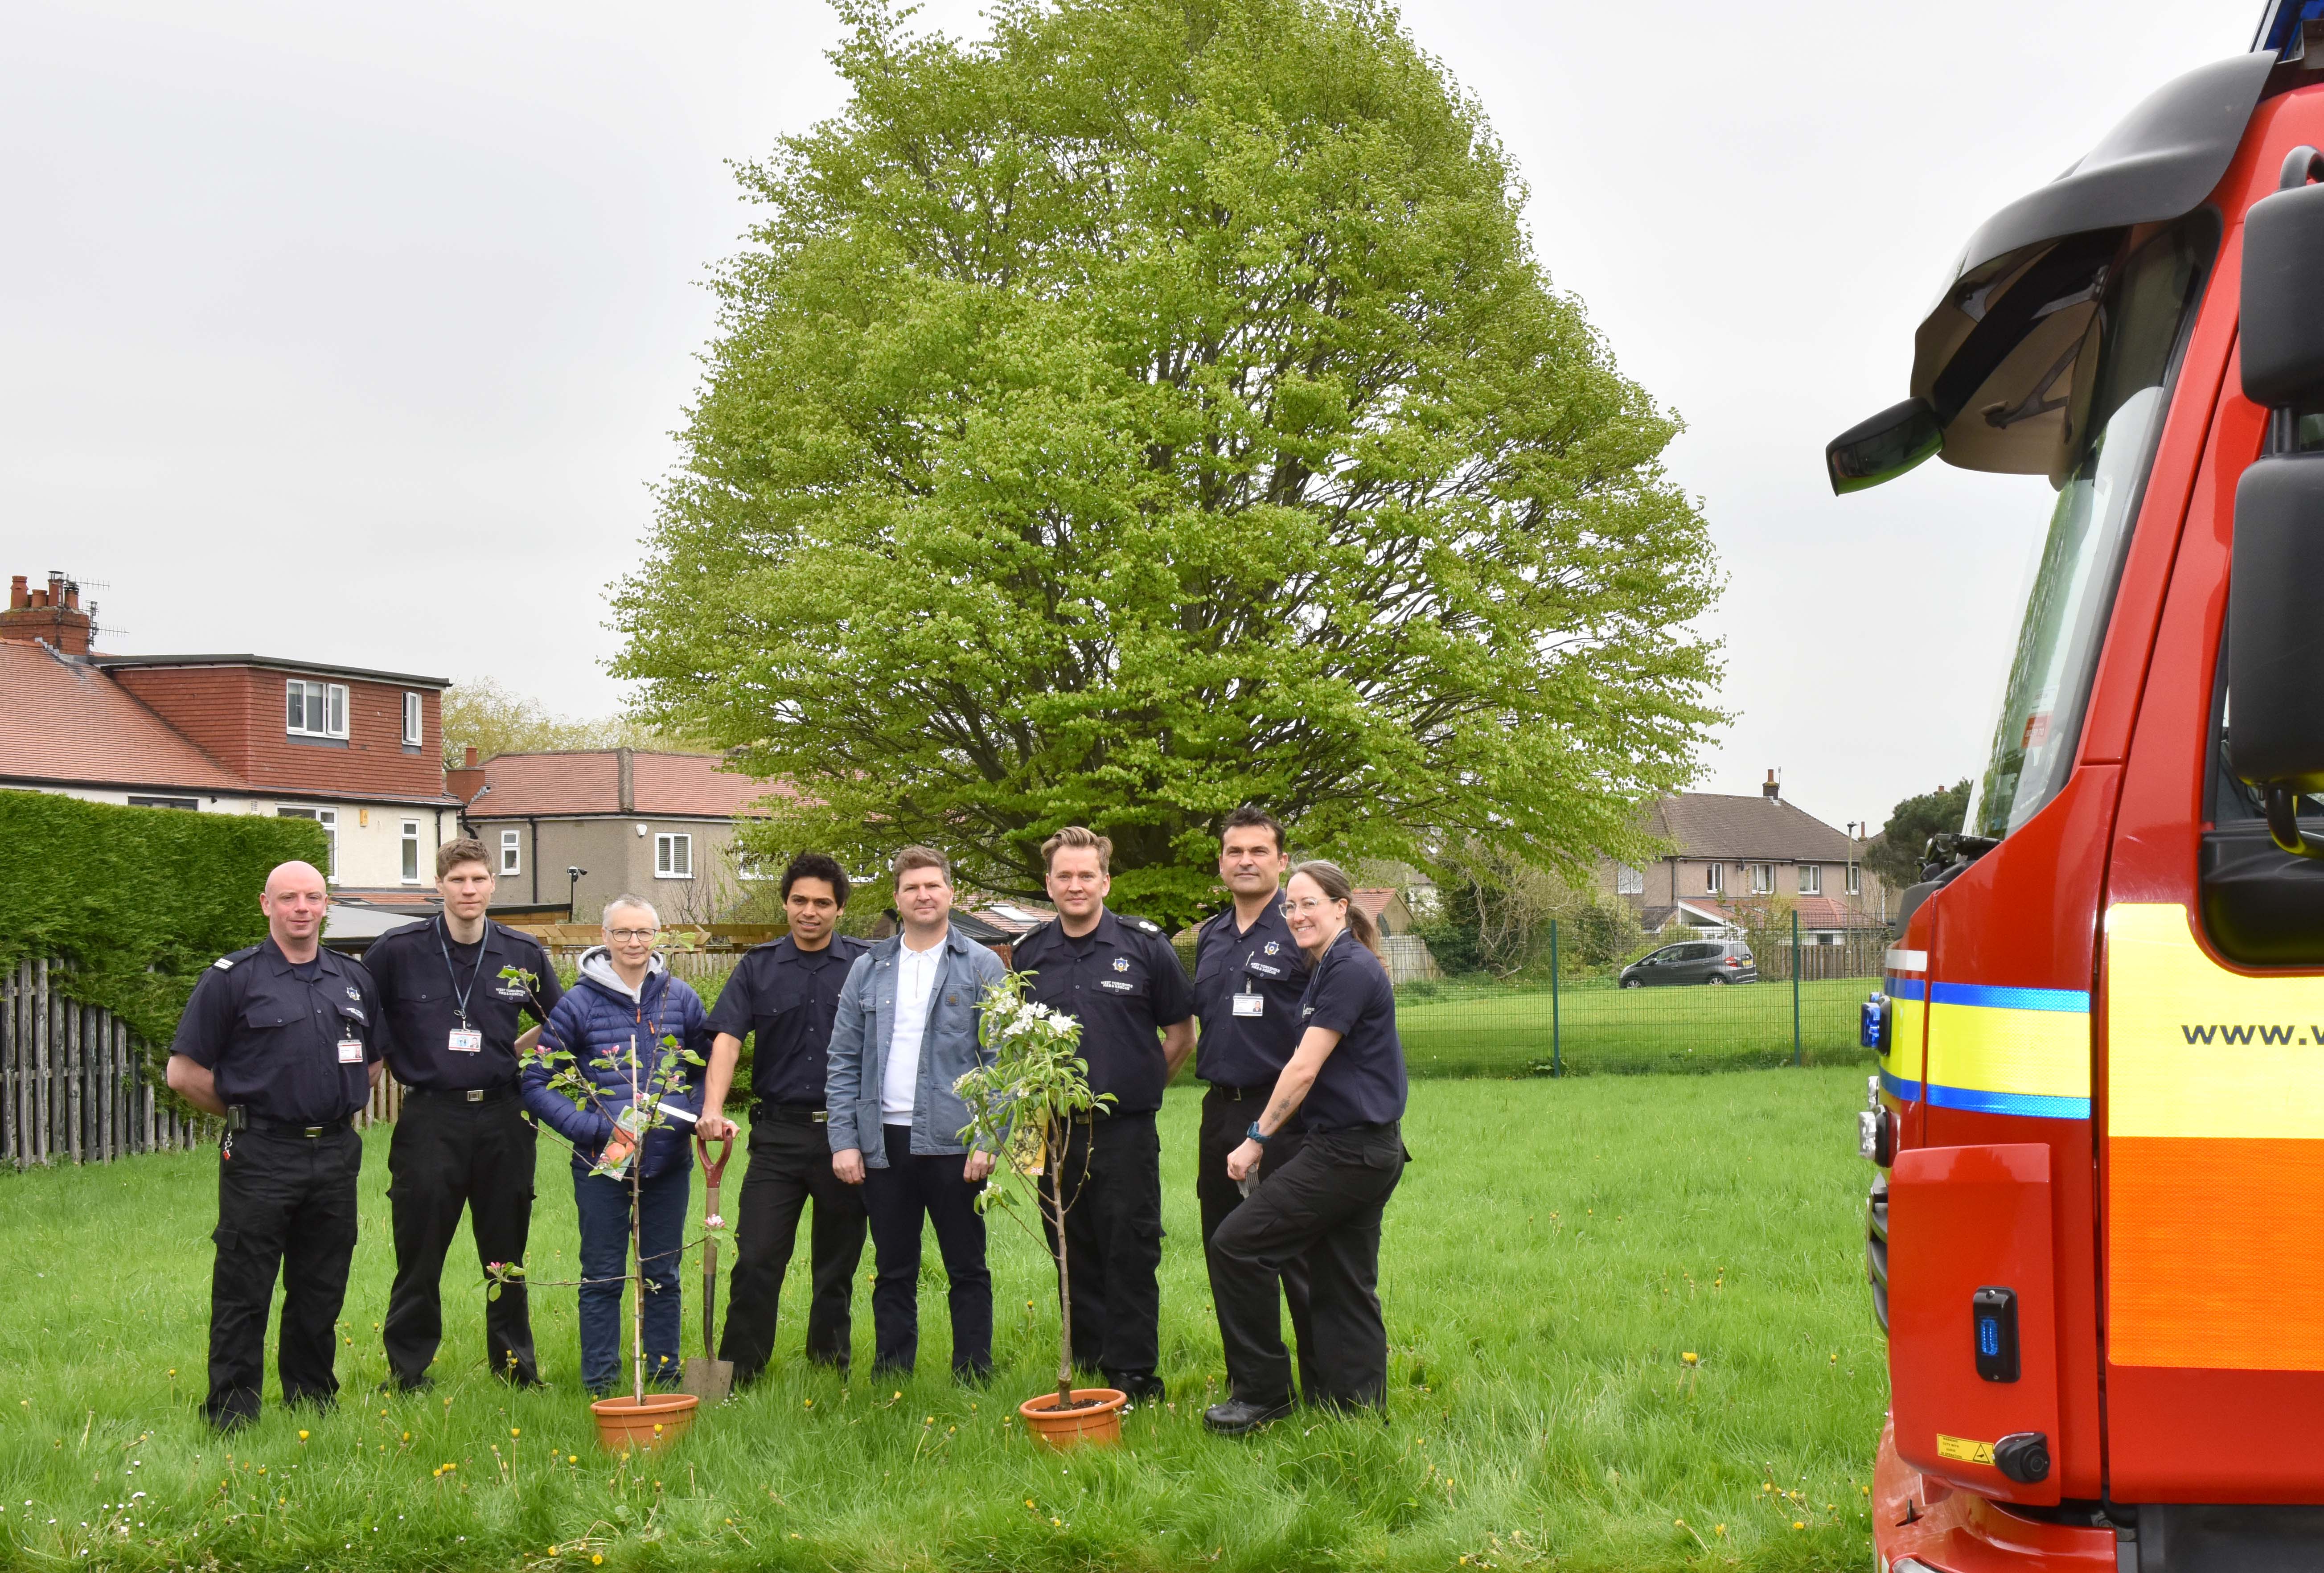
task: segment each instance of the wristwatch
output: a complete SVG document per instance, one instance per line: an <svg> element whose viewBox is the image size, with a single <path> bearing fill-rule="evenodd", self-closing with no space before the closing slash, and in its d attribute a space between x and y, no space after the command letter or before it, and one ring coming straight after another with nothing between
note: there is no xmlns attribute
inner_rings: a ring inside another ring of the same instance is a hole
<svg viewBox="0 0 2324 1573"><path fill-rule="evenodd" d="M1250 1125L1247 1130L1247 1139L1264 1146L1269 1138L1261 1131L1258 1122L1254 1120Z"/></svg>

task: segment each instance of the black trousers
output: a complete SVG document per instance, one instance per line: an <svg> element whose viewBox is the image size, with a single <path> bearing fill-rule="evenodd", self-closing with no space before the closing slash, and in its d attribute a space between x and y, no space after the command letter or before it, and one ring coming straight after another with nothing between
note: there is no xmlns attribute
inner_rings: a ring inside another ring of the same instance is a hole
<svg viewBox="0 0 2324 1573"><path fill-rule="evenodd" d="M1116 1388L1152 1380L1158 1360L1158 1270L1162 1237L1158 1138L1153 1112L1107 1117L1073 1126L1062 1164L1056 1166L1067 1206L1065 1230L1072 1354L1076 1366L1101 1371ZM1045 1214L1045 1232L1054 1255L1056 1231Z"/></svg>
<svg viewBox="0 0 2324 1573"><path fill-rule="evenodd" d="M1246 1138L1248 1127L1263 1109L1270 1089L1249 1090L1238 1098L1236 1090L1213 1087L1206 1090L1201 1108L1196 1181L1203 1243L1207 1261L1210 1244L1222 1222L1245 1200L1240 1187L1227 1173L1227 1158ZM1308 1268L1304 1256L1286 1265L1279 1277L1296 1340L1300 1388L1304 1393L1314 1389L1318 1381L1314 1368ZM1305 1136L1296 1127L1277 1133L1264 1147L1258 1179L1262 1182L1286 1165L1302 1150ZM1213 1290L1214 1306L1220 1302L1220 1291L1213 1278Z"/></svg>
<svg viewBox="0 0 2324 1573"><path fill-rule="evenodd" d="M1363 1131L1310 1133L1299 1154L1269 1177L1218 1228L1208 1254L1232 1395L1267 1405L1285 1402L1291 1394L1291 1363L1281 1339L1276 1285L1285 1266L1305 1256L1309 1270L1314 1376L1305 1392L1309 1403L1378 1406L1385 1403L1387 1338L1377 1292L1379 1245L1384 1207L1399 1179L1406 1158L1396 1123Z"/></svg>
<svg viewBox="0 0 2324 1573"><path fill-rule="evenodd" d="M331 1403L337 1390L334 1366L342 1308L357 1229L361 1138L345 1127L312 1138L249 1130L231 1133L221 1148L208 1364L208 1416L217 1426L230 1426L256 1418L260 1409L266 1325L279 1271L285 1289L278 1346L278 1370L285 1403Z"/></svg>
<svg viewBox="0 0 2324 1573"><path fill-rule="evenodd" d="M875 1274L872 1300L875 1334L875 1368L909 1372L916 1363L918 1333L918 1291L924 1220L934 1227L949 1285L948 1306L952 1336L952 1367L955 1374L982 1375L991 1368L992 1312L991 1283L985 1258L986 1224L973 1204L984 1183L963 1179L965 1154L913 1155L908 1127L882 1127L887 1167L866 1169L864 1197L875 1253Z"/></svg>
<svg viewBox="0 0 2324 1573"><path fill-rule="evenodd" d="M421 1383L438 1349L442 1333L440 1284L445 1261L466 1208L480 1268L495 1262L521 1263L526 1253L535 1189L537 1135L514 1095L475 1104L416 1090L408 1093L391 1140L388 1173L397 1268L383 1327L383 1343L393 1379L406 1387ZM493 1375L527 1384L539 1381L525 1285L509 1283L484 1302L485 1358Z"/></svg>
<svg viewBox="0 0 2324 1573"><path fill-rule="evenodd" d="M810 1237L812 1286L806 1339L807 1357L845 1369L850 1358L852 1282L861 1258L868 1221L862 1187L843 1184L833 1174L826 1126L803 1110L769 1108L755 1117L750 1131L748 1168L742 1180L734 1236L737 1256L730 1281L730 1303L719 1346L719 1357L733 1363L735 1382L744 1384L759 1375L770 1360L776 1335L779 1298L795 1246L798 1221L810 1199L815 1206Z"/></svg>

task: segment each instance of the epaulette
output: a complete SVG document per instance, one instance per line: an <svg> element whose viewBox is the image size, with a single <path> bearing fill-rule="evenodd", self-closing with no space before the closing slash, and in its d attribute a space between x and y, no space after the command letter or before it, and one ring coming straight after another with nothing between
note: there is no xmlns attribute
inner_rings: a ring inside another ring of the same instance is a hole
<svg viewBox="0 0 2324 1573"><path fill-rule="evenodd" d="M263 947L255 945L219 957L212 964L213 969L220 970L231 970L237 963L256 954Z"/></svg>
<svg viewBox="0 0 2324 1573"><path fill-rule="evenodd" d="M1120 915L1118 920L1125 925L1138 932L1150 935L1167 938L1167 933L1158 924L1141 916Z"/></svg>

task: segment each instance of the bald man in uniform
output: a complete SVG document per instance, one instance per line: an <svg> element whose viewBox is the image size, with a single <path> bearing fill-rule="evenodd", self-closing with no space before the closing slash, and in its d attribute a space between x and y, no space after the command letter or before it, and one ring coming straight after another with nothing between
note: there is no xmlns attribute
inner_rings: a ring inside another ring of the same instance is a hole
<svg viewBox="0 0 2324 1573"><path fill-rule="evenodd" d="M324 876L306 862L288 862L271 871L260 903L270 934L263 943L221 957L201 976L181 1017L167 1067L167 1084L191 1105L226 1120L221 1149L206 1412L221 1430L249 1424L259 1414L266 1323L279 1271L285 1289L277 1362L284 1403L328 1406L335 1401L337 1329L357 1228L357 1183L363 1144L350 1124L381 1075L383 1038L376 1026L373 979L359 962L319 948L327 897Z"/></svg>

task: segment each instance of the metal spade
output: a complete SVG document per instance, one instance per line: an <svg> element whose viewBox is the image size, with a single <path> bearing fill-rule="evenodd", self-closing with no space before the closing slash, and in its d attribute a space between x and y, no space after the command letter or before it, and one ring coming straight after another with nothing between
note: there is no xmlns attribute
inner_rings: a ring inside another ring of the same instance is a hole
<svg viewBox="0 0 2324 1573"><path fill-rule="evenodd" d="M730 1395L733 1384L733 1362L715 1358L715 1306L717 1278L717 1230L709 1230L704 1242L703 1333L703 1356L684 1360L680 1391L694 1395L706 1403L722 1403ZM721 1177L733 1144L731 1136L720 1139L715 1159L711 1154L711 1143L697 1133L694 1139L702 1164L706 1183L707 1217L720 1217L719 1191Z"/></svg>

